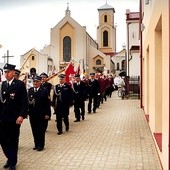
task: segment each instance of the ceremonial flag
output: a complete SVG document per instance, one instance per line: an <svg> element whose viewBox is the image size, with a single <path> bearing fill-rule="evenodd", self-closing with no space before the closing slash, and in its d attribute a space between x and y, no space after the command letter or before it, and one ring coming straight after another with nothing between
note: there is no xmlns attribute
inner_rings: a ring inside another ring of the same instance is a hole
<svg viewBox="0 0 170 170"><path fill-rule="evenodd" d="M72 62L70 62L66 68L65 71L66 78L66 82L69 83L71 77L75 75L76 71L75 73L74 67Z"/></svg>

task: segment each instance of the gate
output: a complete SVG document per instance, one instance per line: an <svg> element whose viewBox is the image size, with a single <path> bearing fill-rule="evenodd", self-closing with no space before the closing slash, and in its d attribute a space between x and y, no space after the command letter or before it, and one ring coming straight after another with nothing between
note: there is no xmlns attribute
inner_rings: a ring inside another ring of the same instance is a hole
<svg viewBox="0 0 170 170"><path fill-rule="evenodd" d="M126 76L125 78L125 82L127 94L129 97L129 98L134 99L140 99L140 76L133 76L129 77L131 76Z"/></svg>

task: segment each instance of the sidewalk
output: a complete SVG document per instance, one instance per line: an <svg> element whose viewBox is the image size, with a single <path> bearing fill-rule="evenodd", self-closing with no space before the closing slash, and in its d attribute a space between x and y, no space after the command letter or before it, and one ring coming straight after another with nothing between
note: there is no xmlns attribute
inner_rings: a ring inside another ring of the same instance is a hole
<svg viewBox="0 0 170 170"><path fill-rule="evenodd" d="M75 120L73 111L73 107L70 112L70 128L69 132L65 132L61 135L57 135L55 119L54 115L49 123L48 131L46 133L46 143L45 150L38 152L32 149L34 145L31 131L29 121L25 120L21 129L18 164L16 170L66 170L70 169L81 170L151 170L161 170L160 164L151 134L143 112L139 106L140 100L122 100L117 97L117 91L114 93L112 98L110 98L100 106L96 113L86 114L85 120L80 122L72 122ZM0 168L1 170L6 160L0 147Z"/></svg>

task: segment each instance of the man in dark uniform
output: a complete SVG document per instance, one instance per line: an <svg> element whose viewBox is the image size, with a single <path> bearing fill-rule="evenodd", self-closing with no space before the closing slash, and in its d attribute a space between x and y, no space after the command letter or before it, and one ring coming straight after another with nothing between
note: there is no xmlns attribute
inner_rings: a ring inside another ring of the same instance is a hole
<svg viewBox="0 0 170 170"><path fill-rule="evenodd" d="M99 88L99 92L97 98L97 108L99 108L101 100L101 93L102 95L101 90L102 84L102 80L100 76L101 76L101 73L96 73L95 78L95 79L99 81L99 86L100 84Z"/></svg>
<svg viewBox="0 0 170 170"><path fill-rule="evenodd" d="M47 82L48 75L47 74L43 72L43 73L40 74L41 80L41 86L47 90L48 92L49 104L51 104L51 97L50 96L52 85L51 83ZM46 131L48 126L48 121L46 121ZM51 110L50 112L49 121L51 118Z"/></svg>
<svg viewBox="0 0 170 170"><path fill-rule="evenodd" d="M43 73L40 74L41 80L41 85L47 89L49 97L50 97L51 87L52 89L52 84L48 82L47 81L48 75L47 74L43 72Z"/></svg>
<svg viewBox="0 0 170 170"><path fill-rule="evenodd" d="M82 120L84 120L85 116L84 118L85 114L85 108L86 92L86 86L84 82L82 80L81 82L80 75L76 75L75 77L76 81L77 82L73 83L74 100L74 108L75 116L76 120L73 122L80 122L80 118L82 115Z"/></svg>
<svg viewBox="0 0 170 170"><path fill-rule="evenodd" d="M111 99L112 93L114 91L113 82L113 78L110 74L108 77L107 93L107 94Z"/></svg>
<svg viewBox="0 0 170 170"><path fill-rule="evenodd" d="M55 87L54 85L54 92L53 97L52 104L54 108L56 116L57 124L58 133L56 134L61 135L63 133L62 126L62 121L63 119L67 132L69 129L69 109L73 104L73 91L71 87L71 86L66 83L65 82L65 76L64 74L60 74L59 77L59 85L58 83Z"/></svg>
<svg viewBox="0 0 170 170"><path fill-rule="evenodd" d="M15 69L15 65L9 64L5 64L4 69L6 81L3 81L0 89L0 142L2 149L4 153L7 158L7 161L3 168L9 168L9 170L14 170L16 169L17 159L18 147L19 141L20 127L23 121L23 119L27 117L28 107L27 91L23 82L14 78Z"/></svg>
<svg viewBox="0 0 170 170"><path fill-rule="evenodd" d="M85 84L86 96L86 100L87 100L89 96L88 91L89 93L89 75L85 75L82 80Z"/></svg>
<svg viewBox="0 0 170 170"><path fill-rule="evenodd" d="M31 127L34 139L34 143L35 145L33 149L33 150L42 151L44 148L45 144L45 140L46 122L48 121L50 114L50 105L49 101L48 94L47 90L41 86L41 77L39 76L35 76L33 79L33 87L32 87L28 90L29 108L29 113L28 111Z"/></svg>
<svg viewBox="0 0 170 170"><path fill-rule="evenodd" d="M95 79L95 73L90 73L91 79L90 77L89 84L89 93L88 91L89 95L88 109L88 113L91 113L92 109L92 101L93 103L93 113L97 113L96 112L97 105L98 93L100 93L100 86L99 81Z"/></svg>
<svg viewBox="0 0 170 170"><path fill-rule="evenodd" d="M16 77L14 78L18 80L21 72L21 71L17 69L13 70L15 71L14 77Z"/></svg>

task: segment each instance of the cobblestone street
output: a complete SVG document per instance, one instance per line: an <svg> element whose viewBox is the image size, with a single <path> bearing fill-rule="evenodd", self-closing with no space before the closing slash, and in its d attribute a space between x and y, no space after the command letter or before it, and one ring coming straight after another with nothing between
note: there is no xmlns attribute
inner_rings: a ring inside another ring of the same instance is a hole
<svg viewBox="0 0 170 170"><path fill-rule="evenodd" d="M139 100L122 100L117 97L117 91L115 91L112 97L102 104L96 113L86 114L85 120L80 122L75 122L73 108L71 108L70 115L70 128L69 132L65 132L61 135L57 135L55 117L53 114L52 119L49 123L48 131L46 133L46 141L45 150L38 152L32 149L34 145L30 125L28 119L25 120L21 128L19 151L18 158L17 170L66 170L70 169L85 170L124 170L128 169L133 170L161 170L161 166L157 154L150 130L144 115L143 110L139 108L140 102ZM0 168L1 170L6 160L0 148Z"/></svg>

